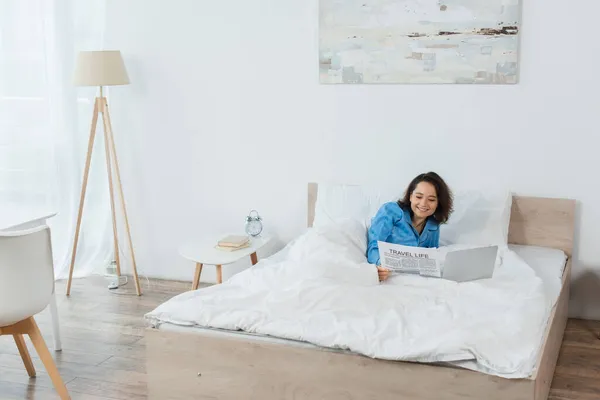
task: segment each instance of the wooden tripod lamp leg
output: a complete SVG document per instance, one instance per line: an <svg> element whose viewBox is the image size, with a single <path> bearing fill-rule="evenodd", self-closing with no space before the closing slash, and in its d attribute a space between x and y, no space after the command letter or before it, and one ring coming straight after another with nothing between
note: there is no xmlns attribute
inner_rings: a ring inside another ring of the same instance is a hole
<svg viewBox="0 0 600 400"><path fill-rule="evenodd" d="M77 221L67 288L67 297L70 293L72 280L83 211L90 166L92 153L96 132L97 121L99 112L103 114L104 137L111 206L112 215L113 233L115 252L115 258L117 265L117 275L121 276L120 261L120 256L116 218L116 213L112 175L112 158L114 157L115 170L126 228L133 265L133 271L137 294L141 296L141 291L129 225L126 209L116 151L106 98L101 95L95 102L85 167L80 199Z"/></svg>
<svg viewBox="0 0 600 400"><path fill-rule="evenodd" d="M132 264L134 279L136 287L137 295L141 295L141 290L139 282L135 257L128 218L123 191L119 167L114 139L107 101L106 103L106 99L103 103L103 112L105 124L105 136L109 139L113 156L114 158L115 170L122 208L124 218L125 222L125 226L128 238L129 247L132 259Z"/></svg>
<svg viewBox="0 0 600 400"><path fill-rule="evenodd" d="M117 265L117 275L119 278L121 274L120 265L120 256L118 240L118 235L116 219L116 212L114 198L114 193L112 175L112 163L109 142L109 129L107 119L108 117L106 111L106 100L103 96L100 101L100 111L103 115L104 137L106 158L109 187L112 220L115 258Z"/></svg>
<svg viewBox="0 0 600 400"><path fill-rule="evenodd" d="M67 287L67 296L69 296L71 288L72 278L76 256L78 240L79 236L86 191L91 159L95 136L99 109L99 99L96 97L94 107L87 153L82 186L81 191L78 214L72 254Z"/></svg>

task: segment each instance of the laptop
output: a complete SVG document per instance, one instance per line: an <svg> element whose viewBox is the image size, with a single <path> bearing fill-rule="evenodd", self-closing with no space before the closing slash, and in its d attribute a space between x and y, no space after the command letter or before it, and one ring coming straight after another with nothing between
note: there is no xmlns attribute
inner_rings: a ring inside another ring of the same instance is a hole
<svg viewBox="0 0 600 400"><path fill-rule="evenodd" d="M446 254L441 278L458 282L463 282L491 278L493 275L498 250L498 246L488 246L470 249L450 251Z"/></svg>

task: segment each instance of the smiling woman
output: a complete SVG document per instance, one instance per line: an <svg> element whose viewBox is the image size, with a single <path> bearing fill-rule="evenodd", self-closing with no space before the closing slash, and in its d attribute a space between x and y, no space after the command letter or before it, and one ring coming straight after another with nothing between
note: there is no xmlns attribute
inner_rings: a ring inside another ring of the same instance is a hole
<svg viewBox="0 0 600 400"><path fill-rule="evenodd" d="M442 178L434 172L428 172L417 176L411 181L406 190L403 198L395 202L390 202L383 204L374 217L368 232L367 258L369 263L376 265L379 271L379 277L381 281L386 280L389 275L389 271L381 267L378 243L380 241L408 246L434 248L439 246L439 225L446 223L453 209L453 198L451 190Z"/></svg>

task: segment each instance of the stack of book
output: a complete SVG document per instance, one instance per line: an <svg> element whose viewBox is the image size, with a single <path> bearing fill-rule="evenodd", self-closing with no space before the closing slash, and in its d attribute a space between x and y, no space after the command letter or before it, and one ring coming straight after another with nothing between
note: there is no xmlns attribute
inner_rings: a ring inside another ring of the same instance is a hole
<svg viewBox="0 0 600 400"><path fill-rule="evenodd" d="M250 245L249 237L245 236L237 235L229 235L219 240L216 246L217 249L227 251L233 251L249 247Z"/></svg>

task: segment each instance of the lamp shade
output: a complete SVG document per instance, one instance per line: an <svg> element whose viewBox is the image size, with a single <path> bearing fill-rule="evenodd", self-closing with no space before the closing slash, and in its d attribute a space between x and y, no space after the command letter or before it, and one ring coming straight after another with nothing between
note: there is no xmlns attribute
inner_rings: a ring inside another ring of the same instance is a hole
<svg viewBox="0 0 600 400"><path fill-rule="evenodd" d="M130 83L129 79L120 51L83 51L78 54L74 75L73 83L77 86L102 86L125 85Z"/></svg>

